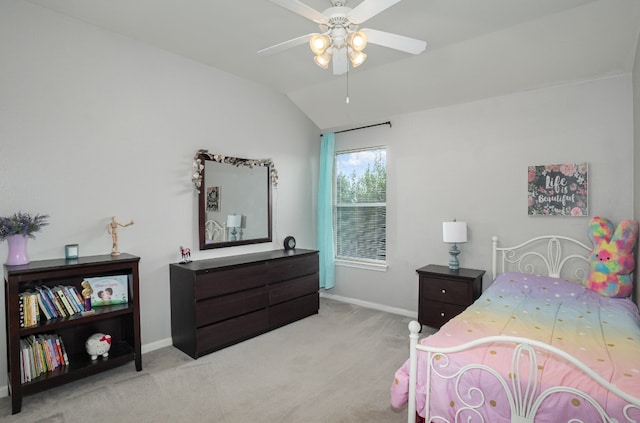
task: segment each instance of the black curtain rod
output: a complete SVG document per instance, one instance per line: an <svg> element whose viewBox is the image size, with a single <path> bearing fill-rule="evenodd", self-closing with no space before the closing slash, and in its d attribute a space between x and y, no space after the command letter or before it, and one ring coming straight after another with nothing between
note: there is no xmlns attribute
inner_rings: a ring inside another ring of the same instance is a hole
<svg viewBox="0 0 640 423"><path fill-rule="evenodd" d="M392 123L390 121L386 121L388 122L379 123L360 127L343 130L335 132L335 134L347 132L352 131L369 128L384 125L389 125L390 129L392 127ZM320 136L322 137L322 133Z"/></svg>

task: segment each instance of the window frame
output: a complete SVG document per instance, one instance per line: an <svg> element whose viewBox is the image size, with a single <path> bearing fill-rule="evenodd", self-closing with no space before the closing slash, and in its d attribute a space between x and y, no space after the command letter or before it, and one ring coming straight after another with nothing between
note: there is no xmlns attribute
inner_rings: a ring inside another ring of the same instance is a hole
<svg viewBox="0 0 640 423"><path fill-rule="evenodd" d="M387 195L387 186L386 182L387 172L387 161L388 147L384 145L347 149L334 152L334 159L332 189L332 211L333 217L332 228L334 236L334 260L336 265L369 270L382 271L386 271L388 267L387 256L387 248L385 247L385 260L339 256L337 246L338 242L337 211L337 207L377 207L384 206L385 212L385 227L384 231L385 245L388 239L387 222L387 214L388 208L386 199ZM373 203L360 203L365 205L360 206L346 203L341 206L337 201L338 156L354 153L370 151L384 150L385 158L384 167L385 165L385 201Z"/></svg>

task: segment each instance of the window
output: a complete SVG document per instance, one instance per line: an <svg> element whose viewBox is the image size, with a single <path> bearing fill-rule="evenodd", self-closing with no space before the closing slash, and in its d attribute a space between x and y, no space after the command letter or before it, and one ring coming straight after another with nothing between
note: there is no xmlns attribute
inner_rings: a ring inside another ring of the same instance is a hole
<svg viewBox="0 0 640 423"><path fill-rule="evenodd" d="M336 243L336 259L341 260L365 262L376 264L384 264L386 260L386 148L382 147L355 151L337 152L335 158L334 232Z"/></svg>

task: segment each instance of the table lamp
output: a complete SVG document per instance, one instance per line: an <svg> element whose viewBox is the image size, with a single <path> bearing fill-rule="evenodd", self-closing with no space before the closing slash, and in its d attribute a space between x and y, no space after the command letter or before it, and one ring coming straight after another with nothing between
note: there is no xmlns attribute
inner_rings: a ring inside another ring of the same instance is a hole
<svg viewBox="0 0 640 423"><path fill-rule="evenodd" d="M242 215L238 214L234 214L232 215L228 215L227 220L227 227L232 229L231 234L231 241L236 241L237 239L237 233L236 228L240 227L241 225Z"/></svg>
<svg viewBox="0 0 640 423"><path fill-rule="evenodd" d="M449 270L459 270L459 262L457 257L460 253L457 244L467 242L467 227L466 222L457 222L454 218L454 222L443 222L443 242L454 244L450 247L449 251L451 258L449 262Z"/></svg>

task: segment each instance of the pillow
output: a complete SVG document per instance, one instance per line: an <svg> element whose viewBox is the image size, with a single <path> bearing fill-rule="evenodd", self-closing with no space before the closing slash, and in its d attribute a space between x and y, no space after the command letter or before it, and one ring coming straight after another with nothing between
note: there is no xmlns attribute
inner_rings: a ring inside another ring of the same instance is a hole
<svg viewBox="0 0 640 423"><path fill-rule="evenodd" d="M590 270L585 280L585 287L607 297L627 297L631 295L633 289L632 280L630 274L634 268L635 263L633 252L638 234L638 223L632 220L622 220L614 232L614 226L611 221L603 217L593 217L589 224L588 235L594 246L593 250L590 256Z"/></svg>

